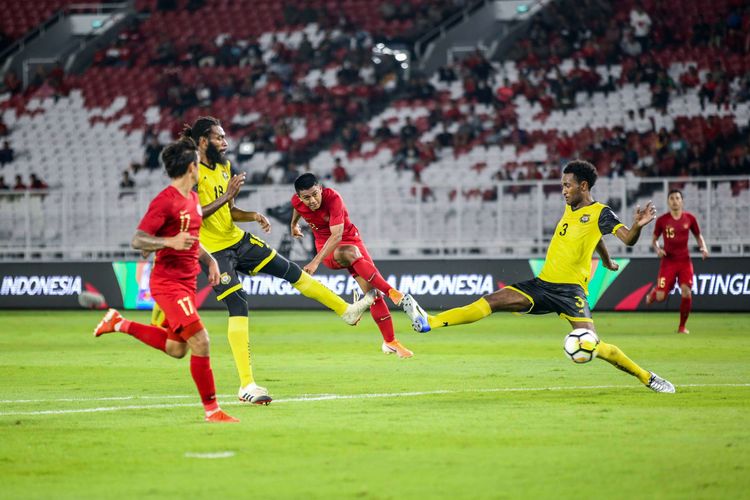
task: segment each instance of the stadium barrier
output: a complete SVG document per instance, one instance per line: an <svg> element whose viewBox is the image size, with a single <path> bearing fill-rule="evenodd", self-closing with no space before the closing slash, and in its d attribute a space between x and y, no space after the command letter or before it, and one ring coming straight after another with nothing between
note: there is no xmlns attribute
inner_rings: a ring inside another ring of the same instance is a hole
<svg viewBox="0 0 750 500"><path fill-rule="evenodd" d="M153 304L148 285L151 263L143 261L119 261L115 262L27 263L0 263L0 309L79 309L77 295L83 291L99 292L104 296L109 306L127 309L150 309ZM442 309L466 304L507 284L529 279L538 273L543 263L543 258L496 260L481 259L447 260L392 260L379 263L380 270L388 281L402 291L413 294L427 310ZM694 258L694 311L750 311L750 258ZM620 267L616 273L604 269L597 259L593 261L589 289L589 302L594 310L645 310L644 297L656 279L659 262L656 258L615 258ZM251 309L319 309L319 304L303 297L287 282L263 274L253 277L241 276L243 286L249 296ZM325 269L314 276L338 294L349 297L357 284L344 270L335 272ZM198 281L197 305L204 309L223 309L202 274ZM679 308L679 290L675 287L668 301L654 306L648 310L675 310Z"/></svg>

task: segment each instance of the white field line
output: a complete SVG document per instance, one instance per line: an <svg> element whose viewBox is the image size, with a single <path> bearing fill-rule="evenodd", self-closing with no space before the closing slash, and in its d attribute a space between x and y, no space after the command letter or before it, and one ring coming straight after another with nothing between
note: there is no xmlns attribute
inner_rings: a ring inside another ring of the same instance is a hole
<svg viewBox="0 0 750 500"><path fill-rule="evenodd" d="M623 389L642 388L636 384L629 385L610 385L524 388L500 388L453 390L416 391L412 392L356 394L328 394L306 395L295 397L275 399L272 404L317 401L411 397L475 393L532 392L555 391L573 391L607 389ZM176 408L181 407L198 407L200 403L196 401L189 403L164 403L65 409L58 409L27 411L14 411L0 412L0 416L56 415L82 413L110 412L128 410ZM197 395L170 395L166 396L129 396L106 398L72 398L37 400L0 400L0 403L7 404L38 402L50 403L55 402L88 402L118 400L185 399L197 399ZM677 388L740 387L750 387L750 383L728 383L724 384L681 384ZM235 400L236 394L217 396L223 406L246 404Z"/></svg>

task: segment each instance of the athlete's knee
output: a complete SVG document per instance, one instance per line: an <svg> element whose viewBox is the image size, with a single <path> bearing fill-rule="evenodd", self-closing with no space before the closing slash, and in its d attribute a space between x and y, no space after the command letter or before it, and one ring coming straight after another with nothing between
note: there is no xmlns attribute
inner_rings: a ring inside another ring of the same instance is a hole
<svg viewBox="0 0 750 500"><path fill-rule="evenodd" d="M201 331L197 333L188 340L189 347L193 354L197 356L204 356L204 357L209 355L209 347L210 343L208 335L205 330L201 330Z"/></svg>
<svg viewBox="0 0 750 500"><path fill-rule="evenodd" d="M289 266L281 278L291 283L296 283L301 277L302 273L302 269L296 263L289 261Z"/></svg>
<svg viewBox="0 0 750 500"><path fill-rule="evenodd" d="M187 346L185 343L173 341L168 340L165 347L165 352L170 356L174 358L179 359L184 358L187 352Z"/></svg>
<svg viewBox="0 0 750 500"><path fill-rule="evenodd" d="M667 296L666 292L662 291L658 291L657 290L655 298L657 300L655 301L661 302L665 301Z"/></svg>
<svg viewBox="0 0 750 500"><path fill-rule="evenodd" d="M681 290L681 296L684 298L691 298L692 294L691 289L687 287L683 287Z"/></svg>
<svg viewBox="0 0 750 500"><path fill-rule="evenodd" d="M358 247L351 245L343 245L337 248L335 257L337 262L341 265L348 267L350 265L355 261L363 257Z"/></svg>
<svg viewBox="0 0 750 500"><path fill-rule="evenodd" d="M238 290L225 297L223 300L230 316L248 316L248 304L244 290Z"/></svg>

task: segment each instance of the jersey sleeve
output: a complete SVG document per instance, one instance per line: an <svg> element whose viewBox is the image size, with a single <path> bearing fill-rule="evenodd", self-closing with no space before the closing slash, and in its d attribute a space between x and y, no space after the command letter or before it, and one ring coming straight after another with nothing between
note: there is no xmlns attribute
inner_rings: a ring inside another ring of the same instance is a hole
<svg viewBox="0 0 750 500"><path fill-rule="evenodd" d="M163 197L157 197L150 203L146 213L141 220L137 228L139 230L151 235L156 235L163 226L168 216L168 208Z"/></svg>
<svg viewBox="0 0 750 500"><path fill-rule="evenodd" d="M345 212L343 200L339 194L333 192L327 203L329 216L329 227L339 225L345 223Z"/></svg>
<svg viewBox="0 0 750 500"><path fill-rule="evenodd" d="M658 238L663 232L663 219L662 217L658 217L655 222L653 234L655 236Z"/></svg>
<svg viewBox="0 0 750 500"><path fill-rule="evenodd" d="M605 235L608 234L612 234L618 230L623 225L615 213L611 209L610 207L605 206L602 210L599 217L598 224L601 234Z"/></svg>
<svg viewBox="0 0 750 500"><path fill-rule="evenodd" d="M691 218L690 226L690 230L694 235L696 238L700 236L701 232L696 218L691 213L690 216L690 220Z"/></svg>

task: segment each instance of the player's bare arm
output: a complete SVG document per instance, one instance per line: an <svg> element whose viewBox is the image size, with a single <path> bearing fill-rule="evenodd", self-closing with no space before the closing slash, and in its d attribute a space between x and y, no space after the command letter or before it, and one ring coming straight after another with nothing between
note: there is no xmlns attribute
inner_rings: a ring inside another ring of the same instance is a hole
<svg viewBox="0 0 750 500"><path fill-rule="evenodd" d="M709 255L709 254L706 243L704 239L702 233L695 237L699 247L699 251L700 251L702 255L702 259L705 260Z"/></svg>
<svg viewBox="0 0 750 500"><path fill-rule="evenodd" d="M238 222L257 222L265 233L269 233L271 230L271 223L262 213L251 211L246 211L239 208L232 203L230 211L233 221Z"/></svg>
<svg viewBox="0 0 750 500"><path fill-rule="evenodd" d="M656 218L656 209L650 200L642 210L640 206L636 206L633 224L630 228L623 226L618 229L615 234L622 242L629 246L633 246L639 239L642 228L648 224Z"/></svg>
<svg viewBox="0 0 750 500"><path fill-rule="evenodd" d="M199 261L203 264L207 266L208 272L208 281L210 286L215 286L219 284L220 276L220 272L219 267L217 262L210 253L205 250L201 244L200 246Z"/></svg>
<svg viewBox="0 0 750 500"><path fill-rule="evenodd" d="M344 223L332 226L330 226L331 235L321 249L316 255L303 269L307 273L312 275L323 261L327 257L333 252L340 243L342 239L344 227Z"/></svg>
<svg viewBox="0 0 750 500"><path fill-rule="evenodd" d="M602 237L597 244L596 249L597 254L599 255L604 267L612 271L616 271L619 269L619 265L611 259L606 245Z"/></svg>
<svg viewBox="0 0 750 500"><path fill-rule="evenodd" d="M303 237L302 231L298 223L301 216L297 210L293 208L293 213L290 225L291 236L298 239Z"/></svg>
<svg viewBox="0 0 750 500"><path fill-rule="evenodd" d="M232 176L228 183L226 192L207 205L201 207L202 209L204 219L212 215L223 206L228 203L230 204L230 209L234 207L233 202L234 198L236 197L245 181L246 176L245 172L237 175Z"/></svg>
<svg viewBox="0 0 750 500"><path fill-rule="evenodd" d="M660 235L653 235L652 238L652 245L657 254L658 257L662 258L666 257L666 253L662 247L660 246L659 241Z"/></svg>
<svg viewBox="0 0 750 500"><path fill-rule="evenodd" d="M131 246L135 249L143 251L151 252L165 248L172 248L176 250L189 250L198 241L198 237L192 235L187 232L181 232L174 236L170 237L160 237L152 235L140 230L137 230L131 241Z"/></svg>

